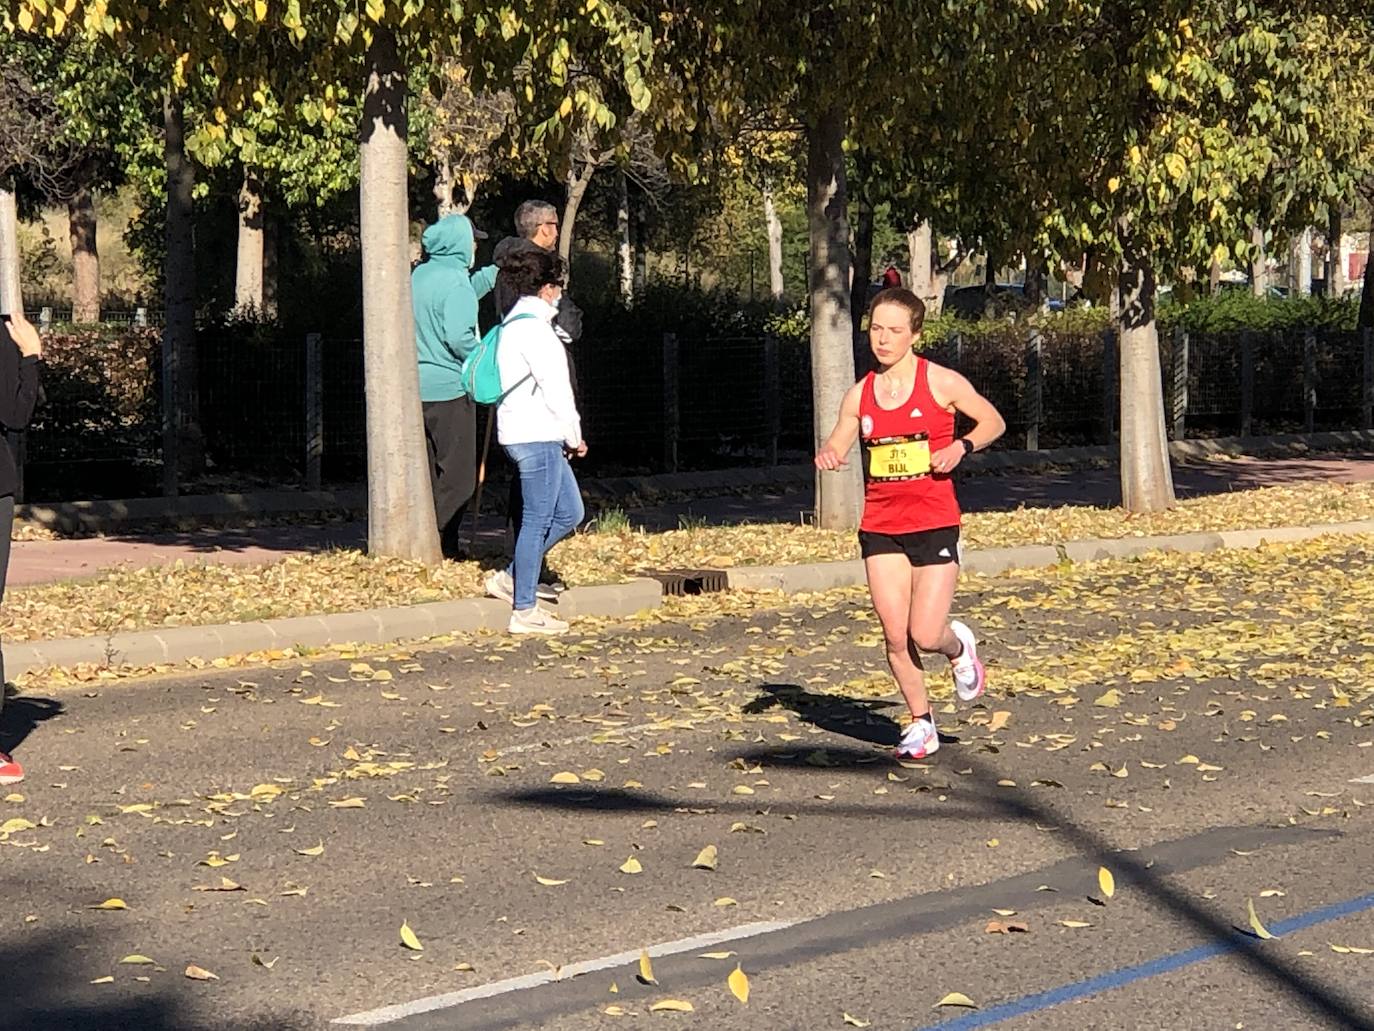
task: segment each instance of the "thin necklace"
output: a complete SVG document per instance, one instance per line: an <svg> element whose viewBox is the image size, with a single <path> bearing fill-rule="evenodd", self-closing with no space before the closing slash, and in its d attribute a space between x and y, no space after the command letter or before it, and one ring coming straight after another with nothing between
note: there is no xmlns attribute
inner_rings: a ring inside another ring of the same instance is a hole
<svg viewBox="0 0 1374 1031"><path fill-rule="evenodd" d="M887 390L889 399L894 401L898 399L901 387L901 383L892 381L889 377L889 373L884 373L882 378L884 379L884 384Z"/></svg>

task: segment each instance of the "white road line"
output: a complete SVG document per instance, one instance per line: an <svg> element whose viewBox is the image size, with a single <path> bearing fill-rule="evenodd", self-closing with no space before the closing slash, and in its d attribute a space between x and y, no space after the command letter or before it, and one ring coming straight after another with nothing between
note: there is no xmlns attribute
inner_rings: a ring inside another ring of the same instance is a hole
<svg viewBox="0 0 1374 1031"><path fill-rule="evenodd" d="M1362 777L1352 779L1349 783L1360 784L1374 784L1374 774L1370 774Z"/></svg>
<svg viewBox="0 0 1374 1031"><path fill-rule="evenodd" d="M458 1006L464 1003L520 990L524 990L587 973L631 964L639 959L640 951L634 950L563 966L557 971L543 971L490 983L472 988L372 1010L335 1019L334 1024L362 1026L376 1026L419 1014ZM651 957L674 955L726 942L784 930L805 921L764 921L651 946L646 950Z"/></svg>

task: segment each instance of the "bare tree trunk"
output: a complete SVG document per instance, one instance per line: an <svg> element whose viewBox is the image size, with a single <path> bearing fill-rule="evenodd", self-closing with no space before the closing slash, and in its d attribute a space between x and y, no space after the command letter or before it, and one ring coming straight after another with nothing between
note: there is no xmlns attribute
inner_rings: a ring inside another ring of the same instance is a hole
<svg viewBox="0 0 1374 1031"><path fill-rule="evenodd" d="M854 265L851 271L850 306L852 332L857 337L862 331L862 323L867 311L869 285L873 275L873 258L872 251L874 227L874 208L866 197L859 197L856 204L856 221L853 234L853 254Z"/></svg>
<svg viewBox="0 0 1374 1031"><path fill-rule="evenodd" d="M167 206L165 231L164 284L165 294L164 357L170 360L174 408L171 421L177 437L175 449L178 471L183 476L199 474L204 468L204 443L199 421L198 367L195 336L196 284L193 209L195 170L185 151L184 98L170 89L164 103L164 157L167 180Z"/></svg>
<svg viewBox="0 0 1374 1031"><path fill-rule="evenodd" d="M647 222L641 205L633 212L635 241L634 246L634 258L633 289L636 296L642 295L647 285L648 243Z"/></svg>
<svg viewBox="0 0 1374 1031"><path fill-rule="evenodd" d="M817 447L826 439L835 422L843 396L854 382L853 338L849 309L848 231L843 109L837 106L821 112L808 132L808 211L810 246L810 295L814 430ZM851 529L858 526L863 504L863 485L858 457L851 452L848 469L816 473L816 516L818 524L825 529Z"/></svg>
<svg viewBox="0 0 1374 1031"><path fill-rule="evenodd" d="M270 320L278 315L279 281L279 239L280 227L278 217L265 209L263 236L263 277L262 300L263 314Z"/></svg>
<svg viewBox="0 0 1374 1031"><path fill-rule="evenodd" d="M100 268L97 241L97 219L92 191L84 183L76 188L68 201L69 233L73 258L73 323L95 323L100 321Z"/></svg>
<svg viewBox="0 0 1374 1031"><path fill-rule="evenodd" d="M933 228L928 218L915 223L908 233L909 266L908 283L909 287L925 305L929 316L937 315L942 305L942 291L937 290Z"/></svg>
<svg viewBox="0 0 1374 1031"><path fill-rule="evenodd" d="M1339 207L1333 205L1329 213L1327 233L1328 245L1325 273L1326 295L1332 298L1340 298L1346 290L1345 271L1341 241L1343 236L1343 218Z"/></svg>
<svg viewBox="0 0 1374 1031"><path fill-rule="evenodd" d="M1255 226L1251 230L1252 238L1252 244L1254 252L1251 257L1250 266L1251 287L1253 296L1260 297L1268 296L1269 279L1265 249L1264 232L1263 227Z"/></svg>
<svg viewBox="0 0 1374 1031"><path fill-rule="evenodd" d="M1312 280L1312 231L1310 227L1304 227L1302 233L1297 237L1295 270L1296 288L1295 293L1299 296L1310 296Z"/></svg>
<svg viewBox="0 0 1374 1031"><path fill-rule="evenodd" d="M21 258L18 242L18 227L16 194L10 189L0 185L0 312L8 313L22 310L21 270Z"/></svg>
<svg viewBox="0 0 1374 1031"><path fill-rule="evenodd" d="M1125 239L1118 288L1120 312L1120 469L1123 506L1130 513L1156 512L1172 507L1175 499L1168 448L1161 379L1159 343L1155 318L1156 280L1148 258L1130 239Z"/></svg>
<svg viewBox="0 0 1374 1031"><path fill-rule="evenodd" d="M437 217L441 219L458 211L458 207L455 202L455 190L456 186L450 160L446 155L438 162L433 190L437 208Z"/></svg>
<svg viewBox="0 0 1374 1031"><path fill-rule="evenodd" d="M571 283L571 253L575 232L575 222L580 205L597 168L596 162L589 160L584 164L580 173L575 169L569 173L567 184L567 197L561 220L558 254L567 265L568 282Z"/></svg>
<svg viewBox="0 0 1374 1031"><path fill-rule="evenodd" d="M1358 318L1358 326L1362 329L1367 328L1374 329L1374 224L1371 224L1370 238L1371 253L1366 261L1363 278L1363 287Z"/></svg>
<svg viewBox="0 0 1374 1031"><path fill-rule="evenodd" d="M413 559L434 567L442 560L435 520L420 402L410 282L410 251L407 175L407 81L393 31L377 25L366 56L368 72L360 136L360 231L362 250L365 383L368 452L369 554Z"/></svg>
<svg viewBox="0 0 1374 1031"><path fill-rule="evenodd" d="M1214 258L1211 263L1209 271L1209 296L1216 296L1220 291L1222 272L1221 262Z"/></svg>
<svg viewBox="0 0 1374 1031"><path fill-rule="evenodd" d="M783 227L777 212L773 193L770 187L764 186L763 197L765 223L768 246L768 260L770 296L775 303L781 303L785 297L785 286L783 272Z"/></svg>
<svg viewBox="0 0 1374 1031"><path fill-rule="evenodd" d="M617 256L617 289L622 302L627 308L634 305L634 273L631 242L631 224L628 179L624 172L620 171L617 176L617 201L616 224Z"/></svg>
<svg viewBox="0 0 1374 1031"><path fill-rule="evenodd" d="M1026 268L1023 286L1023 295L1027 302L1037 310L1044 308L1048 305L1047 284L1047 263L1043 254L1027 254L1026 259Z"/></svg>
<svg viewBox="0 0 1374 1031"><path fill-rule="evenodd" d="M236 309L241 313L252 312L260 314L264 312L264 208L261 182L252 170L245 168L238 201L238 223L235 298Z"/></svg>

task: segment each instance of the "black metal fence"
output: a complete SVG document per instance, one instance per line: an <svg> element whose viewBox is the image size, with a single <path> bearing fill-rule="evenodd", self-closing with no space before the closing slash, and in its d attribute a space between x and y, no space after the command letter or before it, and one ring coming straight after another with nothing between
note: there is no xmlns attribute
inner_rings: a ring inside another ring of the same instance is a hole
<svg viewBox="0 0 1374 1031"><path fill-rule="evenodd" d="M585 435L591 445L590 472L645 473L804 460L814 445L809 348L797 341L747 337L692 339L666 336L585 340L577 346L576 368ZM362 343L358 340L202 331L197 342L199 441L179 441L178 451L204 454L198 470L180 483L182 493L355 484L365 477L366 449ZM1369 333L1313 329L1290 332L1164 335L1160 342L1163 399L1171 436L1224 436L1370 427L1374 421L1374 347ZM126 331L52 338L44 393L31 430L10 440L22 457L26 498L43 501L158 495L163 489L160 349L156 329L131 327ZM1112 333L1041 334L1009 329L1005 333L949 338L926 350L932 359L961 371L1007 417L1008 433L1000 446L1039 448L1109 442L1115 433L1119 402L1116 341Z"/></svg>

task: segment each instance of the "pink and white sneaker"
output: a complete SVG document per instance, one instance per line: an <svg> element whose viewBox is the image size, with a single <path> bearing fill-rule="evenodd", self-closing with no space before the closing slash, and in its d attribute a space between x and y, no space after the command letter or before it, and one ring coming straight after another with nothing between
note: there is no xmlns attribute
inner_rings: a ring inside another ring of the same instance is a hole
<svg viewBox="0 0 1374 1031"><path fill-rule="evenodd" d="M21 765L15 761L6 753L0 752L0 785L8 785L24 781L24 771Z"/></svg>
<svg viewBox="0 0 1374 1031"><path fill-rule="evenodd" d="M954 620L950 625L952 631L963 646L963 652L951 662L957 696L964 702L971 702L983 694L986 686L986 673L983 665L977 656L977 642L972 630L960 621Z"/></svg>
<svg viewBox="0 0 1374 1031"><path fill-rule="evenodd" d="M933 721L929 719L919 718L913 720L904 732L895 750L896 759L917 760L927 758L939 750L939 737Z"/></svg>

